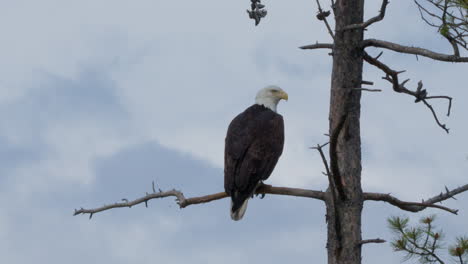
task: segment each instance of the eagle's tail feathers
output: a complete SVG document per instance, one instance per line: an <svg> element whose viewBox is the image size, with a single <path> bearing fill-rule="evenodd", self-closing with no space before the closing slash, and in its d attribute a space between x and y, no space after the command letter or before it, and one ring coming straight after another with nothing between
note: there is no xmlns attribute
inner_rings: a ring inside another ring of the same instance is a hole
<svg viewBox="0 0 468 264"><path fill-rule="evenodd" d="M241 206L237 210L233 211L233 205L234 205L232 201L231 202L231 207L230 211L231 215L231 218L236 221L241 220L244 215L247 208L248 200L250 199L246 199Z"/></svg>

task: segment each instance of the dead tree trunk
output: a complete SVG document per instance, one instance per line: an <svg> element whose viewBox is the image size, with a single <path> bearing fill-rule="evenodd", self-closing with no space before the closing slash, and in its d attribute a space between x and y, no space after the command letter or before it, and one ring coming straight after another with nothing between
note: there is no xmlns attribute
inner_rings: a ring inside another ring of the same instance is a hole
<svg viewBox="0 0 468 264"><path fill-rule="evenodd" d="M363 51L362 47L363 35L363 29L347 30L341 30L347 25L363 23L363 16L364 0L358 0L337 1L334 8L336 21L333 52L333 62L329 119L330 151L330 167L333 177L329 177L333 182L327 192L328 196L326 201L328 228L328 239L327 244L329 264L348 263L361 263L361 214L363 206L363 195L361 187L361 150L360 127L360 107L361 91L354 89L362 86Z"/></svg>

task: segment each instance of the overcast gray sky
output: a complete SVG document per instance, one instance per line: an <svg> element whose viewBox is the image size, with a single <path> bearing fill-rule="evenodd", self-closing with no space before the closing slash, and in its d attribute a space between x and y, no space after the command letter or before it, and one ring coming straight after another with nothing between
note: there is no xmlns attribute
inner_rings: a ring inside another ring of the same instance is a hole
<svg viewBox="0 0 468 264"><path fill-rule="evenodd" d="M264 0L270 14L256 28L247 17L248 0L238 1L85 0L79 1L48 0L36 1L0 1L0 203L0 257L6 263L18 264L35 263L208 263L301 262L326 263L324 205L315 200L269 196L251 201L245 217L241 222L230 221L228 199L180 210L171 199L151 201L148 208L117 209L95 215L90 222L85 216L72 216L73 208L98 206L125 198L135 198L150 190L153 179L161 189L179 188L188 196L219 192L223 187L223 152L225 131L232 118L251 104L258 89L276 83L289 93L290 101L279 105L279 112L285 117L286 133L285 151L268 183L279 185L324 190L327 183L319 155L307 147L326 141L331 60L326 51L304 51L296 48L307 44L330 41L325 29L315 18L315 1ZM419 200L467 182L468 160L468 95L466 77L468 65L436 62L386 51L380 59L398 70L407 70L403 77L412 78L408 86L414 88L421 79L431 95L446 94L455 97L451 118L445 118L446 102L434 102L437 112L452 131L449 135L437 127L430 112L408 96L394 93L376 69L365 66L364 79L375 82L375 88L383 89L383 93L365 93L362 98L363 186L365 191L392 193L404 199ZM366 36L449 52L451 47L431 28L420 21L418 12L412 1L395 0L388 6L386 19L366 32ZM456 232L468 233L468 194L444 204L461 210L458 217L432 210L414 215L403 213L383 203L366 203L363 219L363 238L390 238L385 219L392 215L409 215L416 219L436 212L450 242ZM398 263L402 256L392 252L388 244L364 246L363 263ZM366 11L368 17L377 14L380 1L369 1Z"/></svg>

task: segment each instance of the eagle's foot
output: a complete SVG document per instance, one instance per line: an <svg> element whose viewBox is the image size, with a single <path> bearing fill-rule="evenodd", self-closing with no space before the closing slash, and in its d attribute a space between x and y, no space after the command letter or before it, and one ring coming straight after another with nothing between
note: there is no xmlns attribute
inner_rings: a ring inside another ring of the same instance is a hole
<svg viewBox="0 0 468 264"><path fill-rule="evenodd" d="M260 194L260 199L264 199L264 198L266 194L264 193L257 193L254 195L258 197ZM262 185L266 185L262 182L264 181L259 181L259 184L258 182L256 190L258 190L258 188L264 186Z"/></svg>
<svg viewBox="0 0 468 264"><path fill-rule="evenodd" d="M256 193L255 196L256 197L260 196L260 199L262 199L267 195L264 193ZM253 199L253 194L252 197Z"/></svg>

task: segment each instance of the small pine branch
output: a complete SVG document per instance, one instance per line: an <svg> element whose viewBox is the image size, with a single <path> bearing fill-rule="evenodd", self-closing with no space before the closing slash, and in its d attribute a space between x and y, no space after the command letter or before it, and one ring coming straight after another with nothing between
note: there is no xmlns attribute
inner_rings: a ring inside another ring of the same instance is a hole
<svg viewBox="0 0 468 264"><path fill-rule="evenodd" d="M455 244L449 247L449 254L462 264L467 263L468 261L468 236L463 236L465 237L457 237Z"/></svg>
<svg viewBox="0 0 468 264"><path fill-rule="evenodd" d="M407 225L409 221L409 218L404 218L392 216L393 217L388 218L387 221L391 230L398 233L399 232L402 230L406 229Z"/></svg>
<svg viewBox="0 0 468 264"><path fill-rule="evenodd" d="M439 257L439 253L442 235L441 231L436 232L433 223L435 219L434 215L420 219L420 226L409 226L409 217L391 217L388 219L389 227L394 233L396 237L391 243L393 250L406 253L404 260L408 260L412 258L417 258L422 263L437 263L444 264L444 261Z"/></svg>
<svg viewBox="0 0 468 264"><path fill-rule="evenodd" d="M389 227L395 235L395 238L391 242L392 250L405 253L403 260L405 261L415 257L423 264L436 263L445 264L444 260L440 256L440 252L443 248L442 244L443 236L442 230L436 231L434 223L436 216L432 215L420 219L420 225L416 226L409 226L409 217L397 217L393 216L387 219ZM455 263L464 264L468 264L468 236L461 236L456 238L456 242L447 248L450 256L452 256Z"/></svg>

